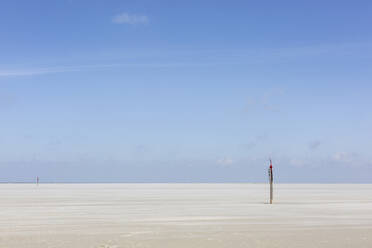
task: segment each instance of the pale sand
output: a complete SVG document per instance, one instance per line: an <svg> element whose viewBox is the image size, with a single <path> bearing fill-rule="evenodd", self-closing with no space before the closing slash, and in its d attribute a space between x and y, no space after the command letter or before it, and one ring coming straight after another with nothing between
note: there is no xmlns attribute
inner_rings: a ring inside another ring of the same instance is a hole
<svg viewBox="0 0 372 248"><path fill-rule="evenodd" d="M372 185L299 185L291 184L275 185L274 205L267 204L268 185L260 184L42 184L38 186L30 184L0 184L0 248L87 247L152 247L156 248L199 247L227 247L231 248L244 247L359 247L372 248Z"/></svg>

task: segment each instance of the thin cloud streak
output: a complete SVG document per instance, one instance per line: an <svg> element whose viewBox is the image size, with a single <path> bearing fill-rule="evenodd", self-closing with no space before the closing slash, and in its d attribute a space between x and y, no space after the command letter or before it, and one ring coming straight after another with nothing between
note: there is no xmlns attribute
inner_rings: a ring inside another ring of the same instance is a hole
<svg viewBox="0 0 372 248"><path fill-rule="evenodd" d="M217 160L217 164L224 166L226 166L230 165L234 163L234 160L230 159L232 158L225 157L221 159L219 159Z"/></svg>
<svg viewBox="0 0 372 248"><path fill-rule="evenodd" d="M305 57L316 55L320 56L325 54L326 52L330 53L341 54L349 53L354 49L366 49L371 47L371 43L351 43L347 44L339 44L309 47L280 48L262 51L258 50L208 50L176 51L166 51L147 54L142 59L157 57L162 60L167 57L171 58L191 60L189 62L147 63L128 63L106 64L67 66L44 67L38 68L27 68L5 69L0 69L0 77L23 76L29 76L56 73L71 72L88 71L94 69L102 69L120 67L150 67L157 68L188 67L219 66L251 64L259 64L277 60L278 58ZM265 97L261 100L265 110L275 112L280 112L279 108L268 101L267 96L263 96ZM195 59L210 57L213 53L215 61L201 61L194 63ZM138 57L138 53L133 57ZM188 57L191 53L193 57ZM215 62L218 60L223 62Z"/></svg>
<svg viewBox="0 0 372 248"><path fill-rule="evenodd" d="M30 76L37 75L58 73L71 72L79 72L95 70L100 69L105 70L103 69L108 69L124 67L137 67L160 68L185 67L196 67L226 65L222 63L161 63L144 63L134 64L128 63L124 64L106 64L90 65L72 66L50 67L37 68L21 69L12 69L0 70L0 77L25 76Z"/></svg>
<svg viewBox="0 0 372 248"><path fill-rule="evenodd" d="M146 24L149 22L149 18L147 16L143 15L129 14L124 12L115 16L112 18L112 22L118 24L128 24L132 25L139 24Z"/></svg>

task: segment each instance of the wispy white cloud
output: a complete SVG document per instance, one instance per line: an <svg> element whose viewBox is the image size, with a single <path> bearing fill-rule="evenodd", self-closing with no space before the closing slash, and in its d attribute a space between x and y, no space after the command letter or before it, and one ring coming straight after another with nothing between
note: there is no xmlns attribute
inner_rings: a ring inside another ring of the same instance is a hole
<svg viewBox="0 0 372 248"><path fill-rule="evenodd" d="M295 167L309 167L307 168L315 167L319 167L326 168L324 167L332 168L336 168L333 166L349 167L372 166L372 162L371 158L362 155L355 152L336 152L334 153L319 157L315 157L310 154L304 156L290 157L284 157L284 161L289 165Z"/></svg>
<svg viewBox="0 0 372 248"><path fill-rule="evenodd" d="M225 50L176 50L171 51L167 50L161 51L137 51L124 55L123 51L119 52L115 50L110 57L111 61L122 61L122 59L137 59L141 57L141 61L136 63L100 64L93 65L59 66L34 67L6 68L0 68L0 77L19 76L28 76L55 73L95 70L107 68L122 67L149 67L153 68L176 67L229 66L235 66L249 63L254 64L277 61L278 57L282 58L291 57L307 57L313 54L317 54L321 57L324 51L329 51L335 54L353 53L354 50L367 50L372 47L371 43L352 43L343 45L331 44L323 46L267 49L263 50L233 50L229 49ZM247 111L254 109L262 110L272 112L282 112L282 106L279 105L279 97L283 96L285 92L281 89L273 89L255 98L250 99L246 107ZM119 23L136 24L149 22L148 16L142 15L131 15L127 13L123 13L112 18L112 22ZM96 53L93 58L96 62L101 58L106 58ZM207 58L214 58L212 60ZM154 59L159 61L158 63Z"/></svg>
<svg viewBox="0 0 372 248"><path fill-rule="evenodd" d="M68 67L62 68L64 67L52 67L48 68L38 68L18 69L6 69L0 70L0 77L4 77L21 76L29 76L45 74L63 72L75 71L79 71L79 69L78 68Z"/></svg>
<svg viewBox="0 0 372 248"><path fill-rule="evenodd" d="M336 152L332 157L333 161L343 163L349 163L357 161L355 160L360 160L359 155L355 153L343 152Z"/></svg>
<svg viewBox="0 0 372 248"><path fill-rule="evenodd" d="M68 66L51 67L33 68L26 68L4 69L0 69L0 77L28 76L29 76L58 73L71 72L80 72L96 70L102 70L109 69L126 67L131 68L137 67L158 68L188 67L192 67L215 66L220 65L216 63L158 63L153 63L129 63L107 64L86 65Z"/></svg>
<svg viewBox="0 0 372 248"><path fill-rule="evenodd" d="M117 15L116 15L112 18L112 22L118 24L128 24L132 25L137 24L146 24L149 22L149 18L145 15L130 14L125 12Z"/></svg>
<svg viewBox="0 0 372 248"><path fill-rule="evenodd" d="M217 164L221 165L226 166L233 164L234 162L231 158L225 157L226 158L219 159L217 160Z"/></svg>

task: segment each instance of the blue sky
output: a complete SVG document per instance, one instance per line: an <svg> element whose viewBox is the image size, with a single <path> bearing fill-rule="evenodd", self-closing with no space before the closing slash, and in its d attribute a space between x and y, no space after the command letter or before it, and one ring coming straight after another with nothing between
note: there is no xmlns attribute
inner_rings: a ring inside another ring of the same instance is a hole
<svg viewBox="0 0 372 248"><path fill-rule="evenodd" d="M32 181L38 174L43 181L64 182L265 182L269 156L273 159L276 180L282 182L339 182L372 183L372 140L372 79L372 1L94 1L1 1L0 6L0 181Z"/></svg>

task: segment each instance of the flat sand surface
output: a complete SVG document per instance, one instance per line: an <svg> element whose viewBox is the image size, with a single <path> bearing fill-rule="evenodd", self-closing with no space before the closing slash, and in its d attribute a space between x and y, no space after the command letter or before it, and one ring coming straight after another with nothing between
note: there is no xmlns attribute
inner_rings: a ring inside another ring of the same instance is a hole
<svg viewBox="0 0 372 248"><path fill-rule="evenodd" d="M0 244L1 248L86 247L98 248L143 247L165 248L222 247L230 248L247 247L338 247L372 247L372 185L347 184L283 184L275 185L275 194L274 205L267 204L268 185L262 184L41 184L37 186L33 184L0 184Z"/></svg>

